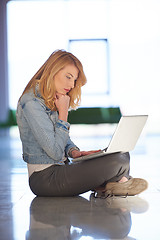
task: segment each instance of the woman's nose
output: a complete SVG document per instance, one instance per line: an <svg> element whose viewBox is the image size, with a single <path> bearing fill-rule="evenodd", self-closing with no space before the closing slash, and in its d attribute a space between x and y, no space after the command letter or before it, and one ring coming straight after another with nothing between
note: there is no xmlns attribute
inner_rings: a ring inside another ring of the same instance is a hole
<svg viewBox="0 0 160 240"><path fill-rule="evenodd" d="M73 80L75 79L71 80L70 85L71 88L74 88L75 81Z"/></svg>

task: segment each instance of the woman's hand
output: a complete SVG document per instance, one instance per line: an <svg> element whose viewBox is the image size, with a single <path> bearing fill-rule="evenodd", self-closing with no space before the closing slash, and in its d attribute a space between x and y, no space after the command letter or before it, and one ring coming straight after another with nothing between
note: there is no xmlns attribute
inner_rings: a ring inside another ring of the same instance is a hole
<svg viewBox="0 0 160 240"><path fill-rule="evenodd" d="M72 157L75 158L83 156L88 155L101 151L102 150L95 150L87 151L83 151L73 150L72 153Z"/></svg>
<svg viewBox="0 0 160 240"><path fill-rule="evenodd" d="M67 95L65 95L58 93L57 92L55 100L55 104L59 113L59 119L67 122L68 114L69 105L70 101L70 97Z"/></svg>

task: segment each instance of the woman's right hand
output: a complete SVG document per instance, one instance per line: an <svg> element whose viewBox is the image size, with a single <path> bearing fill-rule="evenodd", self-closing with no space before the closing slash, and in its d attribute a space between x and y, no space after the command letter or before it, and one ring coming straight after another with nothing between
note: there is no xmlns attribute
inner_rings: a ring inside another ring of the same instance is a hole
<svg viewBox="0 0 160 240"><path fill-rule="evenodd" d="M85 151L73 150L71 153L72 157L75 158L88 155L99 152L100 151L102 150L100 149L98 150Z"/></svg>
<svg viewBox="0 0 160 240"><path fill-rule="evenodd" d="M59 113L59 119L67 122L68 114L69 105L70 101L70 97L67 95L65 95L58 93L57 92L55 100L55 104Z"/></svg>

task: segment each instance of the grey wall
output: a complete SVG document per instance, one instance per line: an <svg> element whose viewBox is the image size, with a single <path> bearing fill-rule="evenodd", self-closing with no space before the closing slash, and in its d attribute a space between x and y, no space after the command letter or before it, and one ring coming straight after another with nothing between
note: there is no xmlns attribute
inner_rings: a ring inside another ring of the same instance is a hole
<svg viewBox="0 0 160 240"><path fill-rule="evenodd" d="M1 0L0 5L0 121L5 121L7 117L8 109L8 85L7 68L7 30L6 11L6 6L7 0Z"/></svg>

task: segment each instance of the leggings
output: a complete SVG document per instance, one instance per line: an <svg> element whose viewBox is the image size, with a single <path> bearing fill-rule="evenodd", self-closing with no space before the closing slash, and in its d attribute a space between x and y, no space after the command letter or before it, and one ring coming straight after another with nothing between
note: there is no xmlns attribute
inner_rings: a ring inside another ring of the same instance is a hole
<svg viewBox="0 0 160 240"><path fill-rule="evenodd" d="M105 186L109 182L115 182L120 180L124 176L129 180L130 162L130 157L129 153L116 153L112 154L106 155L105 156L80 162L63 165L53 165L41 171L35 172L30 176L29 181L29 185L32 191L35 195L40 196L60 197L65 196L69 197L72 196L76 196L83 193L101 186Z"/></svg>

